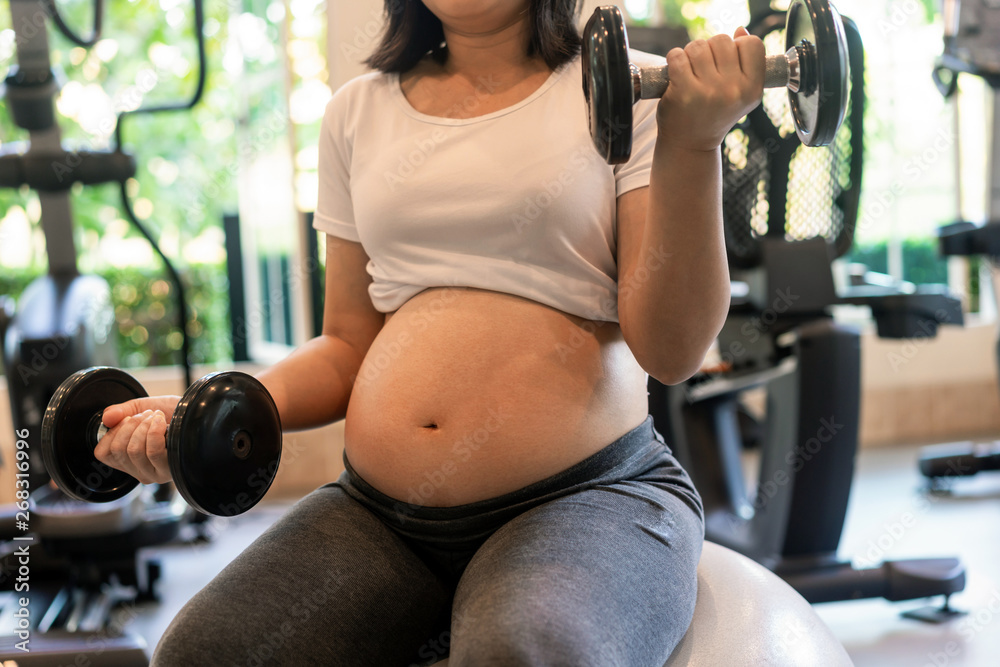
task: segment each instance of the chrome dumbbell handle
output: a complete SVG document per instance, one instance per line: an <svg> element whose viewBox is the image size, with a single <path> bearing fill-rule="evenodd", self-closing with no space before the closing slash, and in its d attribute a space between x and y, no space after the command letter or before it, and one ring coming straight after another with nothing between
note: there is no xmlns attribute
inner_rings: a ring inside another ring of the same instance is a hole
<svg viewBox="0 0 1000 667"><path fill-rule="evenodd" d="M801 88L800 50L803 46L790 48L785 54L765 56L765 65L764 88L774 88L787 87L793 92L798 92ZM661 98L666 91L669 83L667 64L657 66L639 67L633 63L630 64L633 87L633 101Z"/></svg>

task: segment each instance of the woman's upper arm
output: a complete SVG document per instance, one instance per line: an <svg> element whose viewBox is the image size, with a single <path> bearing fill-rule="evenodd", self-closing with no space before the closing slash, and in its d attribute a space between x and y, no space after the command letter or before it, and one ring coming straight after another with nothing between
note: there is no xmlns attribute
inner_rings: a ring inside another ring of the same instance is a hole
<svg viewBox="0 0 1000 667"><path fill-rule="evenodd" d="M373 341L380 331L385 321L385 315L374 308L368 290L371 280L366 268L370 258L360 243L349 241L326 234L326 266L323 334L337 338L345 342L357 351L359 359L363 359Z"/></svg>
<svg viewBox="0 0 1000 667"><path fill-rule="evenodd" d="M628 191L617 198L617 260L619 285L628 283L628 277L636 267L646 220L649 187L642 187ZM619 321L624 331L627 327L628 311L627 303L623 303L622 290L619 290Z"/></svg>

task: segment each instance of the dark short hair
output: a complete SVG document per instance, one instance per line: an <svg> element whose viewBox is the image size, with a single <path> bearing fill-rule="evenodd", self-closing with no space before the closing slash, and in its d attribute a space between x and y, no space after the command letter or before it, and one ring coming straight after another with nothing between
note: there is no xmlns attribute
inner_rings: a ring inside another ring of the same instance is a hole
<svg viewBox="0 0 1000 667"><path fill-rule="evenodd" d="M365 64L379 71L402 73L412 68L428 53L440 62L444 62L447 54L441 21L419 0L385 0L386 26L381 41ZM532 18L531 35L527 55L539 55L551 69L555 70L572 59L579 52L581 39L576 27L576 19L579 8L579 0L531 0L529 8Z"/></svg>

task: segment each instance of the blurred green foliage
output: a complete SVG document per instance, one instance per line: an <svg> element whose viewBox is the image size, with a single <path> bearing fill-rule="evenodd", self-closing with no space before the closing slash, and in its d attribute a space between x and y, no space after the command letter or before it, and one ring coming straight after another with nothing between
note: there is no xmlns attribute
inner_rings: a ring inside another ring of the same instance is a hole
<svg viewBox="0 0 1000 667"><path fill-rule="evenodd" d="M226 44L229 9L226 3L206 2L206 19L215 31L205 42L209 66L205 97L192 111L126 117L123 129L124 148L135 155L139 166L132 198L148 198L155 206L148 223L156 236L179 236L182 244L219 223L222 213L236 206L236 187L226 168L238 158L233 122L239 115L232 77L222 68L223 48ZM197 81L197 52L187 3L173 6L183 7L182 20L168 22L158 0L137 0L106 5L102 36L117 43L117 53L105 62L93 48L76 64L80 52L56 30L49 30L53 63L64 71L66 82L101 86L117 108L138 97L150 70L156 73L155 85L142 98L142 106L181 103L191 98ZM106 207L120 208L117 187L77 188L73 192L74 221L82 267L98 267L104 263L96 253L96 242L106 226L99 213ZM109 147L111 140L60 115L59 120L65 144L100 149ZM92 3L88 0L60 0L58 6L67 23L80 34L90 33ZM0 142L28 139L26 133L15 126L0 101ZM14 205L26 207L33 194L23 189L17 192L0 190L0 212ZM169 70L159 68L153 60L172 50L179 54ZM217 198L207 199L202 194L206 182L225 184ZM0 12L0 30L9 26L10 16L5 6ZM160 168L150 171L151 162Z"/></svg>
<svg viewBox="0 0 1000 667"><path fill-rule="evenodd" d="M938 250L938 242L936 238L910 238L902 240L903 279L918 284L932 283L947 284L948 280L947 263L946 258L941 257ZM845 258L849 261L866 265L869 270L880 273L888 273L888 245L886 241L855 245Z"/></svg>
<svg viewBox="0 0 1000 667"><path fill-rule="evenodd" d="M844 259L852 263L864 264L870 270L879 273L888 273L888 251L886 242L866 244L855 243L850 252L846 255Z"/></svg>
<svg viewBox="0 0 1000 667"><path fill-rule="evenodd" d="M261 18L267 3L205 2L205 28L208 71L204 98L193 110L129 116L123 122L124 149L135 155L139 171L129 187L132 204L146 200L136 212L183 276L192 317L187 328L192 337L192 362L211 363L231 359L228 289L225 262L220 260L222 214L237 209L237 173L234 167L248 150L263 152L282 138L280 130L263 140L253 136L253 146L240 130L260 118L287 117L283 87L275 86L266 97L249 104L243 93L245 78L280 65L282 39L278 25ZM49 39L53 66L64 73L63 98L83 99L89 108L57 114L65 145L86 149L112 148L115 115L129 104L149 106L187 102L195 92L198 74L198 58L190 0L130 0L106 3L102 33L104 48L78 49L50 26ZM113 288L121 364L128 367L179 363L180 333L176 326L176 296L158 259L145 266L121 266L136 262L108 257L99 244L112 228L126 228L117 186L82 187L78 183L71 194L79 269L105 277ZM20 191L0 190L0 220L14 205L28 211L33 230L31 246L24 249L22 266L0 266L0 294L17 297L32 278L46 271L44 241L37 218L37 196L23 187ZM229 31L242 11L254 11L263 48L256 53L234 53ZM93 0L58 0L59 13L78 35L90 34ZM13 122L0 99L0 146L29 138ZM183 254L190 241L212 231L205 246L219 248L212 256L188 259ZM0 31L10 27L10 11L5 2L0 8ZM8 62L0 59L0 77L6 76ZM139 238L139 234L129 226L125 239ZM112 110L101 104L110 98Z"/></svg>

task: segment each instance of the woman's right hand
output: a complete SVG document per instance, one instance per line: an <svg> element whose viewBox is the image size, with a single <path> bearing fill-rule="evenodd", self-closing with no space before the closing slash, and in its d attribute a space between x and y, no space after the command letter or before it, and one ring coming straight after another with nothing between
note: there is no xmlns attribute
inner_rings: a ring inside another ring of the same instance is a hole
<svg viewBox="0 0 1000 667"><path fill-rule="evenodd" d="M678 148L703 152L717 152L724 138L736 123L760 103L763 93L765 58L763 42L740 26L731 38L723 33L706 40L693 40L683 48L673 48L667 55L670 83L658 106L657 113L659 136Z"/></svg>
<svg viewBox="0 0 1000 667"><path fill-rule="evenodd" d="M160 396L134 399L107 407L102 416L103 424L110 429L100 440L94 452L95 457L104 464L133 476L142 484L163 483L171 481L166 444L166 428L180 399L180 396Z"/></svg>

